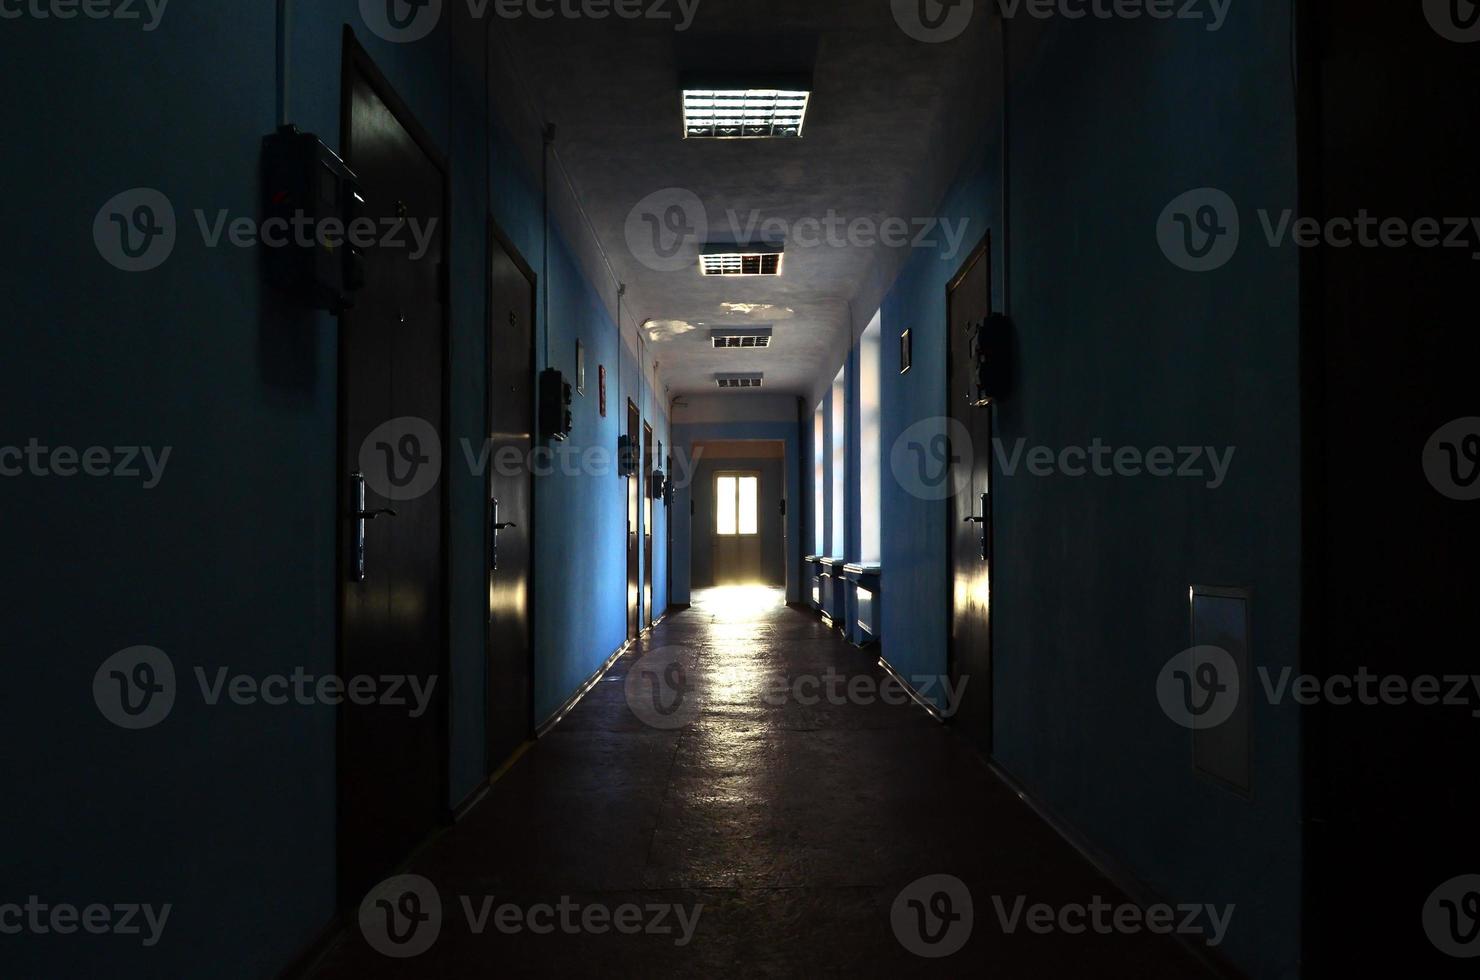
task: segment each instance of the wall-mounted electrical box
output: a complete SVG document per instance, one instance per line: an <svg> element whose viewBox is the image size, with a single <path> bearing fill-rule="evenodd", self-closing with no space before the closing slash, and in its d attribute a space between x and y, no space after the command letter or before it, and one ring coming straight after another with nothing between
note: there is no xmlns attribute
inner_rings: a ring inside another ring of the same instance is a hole
<svg viewBox="0 0 1480 980"><path fill-rule="evenodd" d="M1004 314L991 314L983 322L967 325L969 348L972 365L968 402L974 406L984 406L1009 394L1011 375L1011 323Z"/></svg>
<svg viewBox="0 0 1480 980"><path fill-rule="evenodd" d="M308 307L339 313L353 306L353 293L364 286L363 257L348 243L347 234L363 202L356 177L343 161L315 136L289 125L264 138L262 168L264 202L260 238L267 280Z"/></svg>
<svg viewBox="0 0 1480 980"><path fill-rule="evenodd" d="M618 460L619 476L624 477L630 477L637 473L639 468L639 450L636 440L627 435L620 435L618 445Z"/></svg>
<svg viewBox="0 0 1480 980"><path fill-rule="evenodd" d="M558 369L548 368L540 374L539 396L541 428L545 438L560 441L568 439L573 430L573 418L572 414L573 396L572 386Z"/></svg>

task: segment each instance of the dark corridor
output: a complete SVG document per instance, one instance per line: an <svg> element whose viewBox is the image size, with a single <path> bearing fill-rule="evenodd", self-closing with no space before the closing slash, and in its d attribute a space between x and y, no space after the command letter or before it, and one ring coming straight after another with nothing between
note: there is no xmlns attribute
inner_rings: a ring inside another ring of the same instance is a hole
<svg viewBox="0 0 1480 980"><path fill-rule="evenodd" d="M1346 980L1360 976L1471 977L1480 958L1480 667L1480 338L1473 301L1480 264L1480 0L0 0L4 212L0 283L0 527L5 665L0 694L0 978L613 977L982 975L1005 980Z"/></svg>
<svg viewBox="0 0 1480 980"><path fill-rule="evenodd" d="M940 976L941 962L913 955L911 948L951 955L949 974L1185 980L1214 974L1167 937L1094 932L1094 906L1106 925L1120 908L1137 908L996 777L970 744L934 722L868 655L843 642L814 618L784 606L778 589L724 588L696 594L692 609L670 617L621 659L573 711L499 779L474 813L420 853L405 871L437 893L440 915L413 928L440 935L414 962L417 976L586 975L596 963L605 977ZM910 884L947 872L969 889L977 927L943 931L914 908ZM319 980L406 976L405 963L377 952L358 928L345 932L314 976ZM1085 934L1067 940L1029 930L1032 906L1084 907ZM578 924L589 906L636 908L628 935L602 917L595 929ZM683 689L664 684L664 667L682 664ZM508 902L520 911L500 921L499 908ZM409 930L404 948L417 948L418 935Z"/></svg>

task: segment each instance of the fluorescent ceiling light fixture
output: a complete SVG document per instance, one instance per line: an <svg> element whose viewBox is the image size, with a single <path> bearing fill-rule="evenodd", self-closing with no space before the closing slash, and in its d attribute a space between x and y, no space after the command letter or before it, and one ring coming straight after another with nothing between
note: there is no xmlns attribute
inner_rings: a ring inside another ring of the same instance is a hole
<svg viewBox="0 0 1480 980"><path fill-rule="evenodd" d="M706 276L780 276L782 271L783 247L778 245L745 246L729 244L711 244L705 246L701 258L701 273Z"/></svg>
<svg viewBox="0 0 1480 980"><path fill-rule="evenodd" d="M810 100L811 80L808 76L781 76L769 78L718 79L689 76L682 81L684 136L688 139L801 139Z"/></svg>
<svg viewBox="0 0 1480 980"><path fill-rule="evenodd" d="M716 381L719 388L724 389L753 389L762 387L764 375L760 373L751 373L747 374L724 374L716 376Z"/></svg>
<svg viewBox="0 0 1480 980"><path fill-rule="evenodd" d="M711 330L711 340L713 348L733 350L758 349L769 348L773 333L772 327L755 327L751 328L728 328Z"/></svg>
<svg viewBox="0 0 1480 980"><path fill-rule="evenodd" d="M761 254L731 253L723 253L701 256L701 268L704 276L779 276L781 272L781 263L782 257L780 253Z"/></svg>

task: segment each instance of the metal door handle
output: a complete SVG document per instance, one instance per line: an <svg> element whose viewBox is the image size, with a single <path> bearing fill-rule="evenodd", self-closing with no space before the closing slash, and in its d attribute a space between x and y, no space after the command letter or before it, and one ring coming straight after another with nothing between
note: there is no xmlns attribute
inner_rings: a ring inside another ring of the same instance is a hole
<svg viewBox="0 0 1480 980"><path fill-rule="evenodd" d="M355 471L352 475L353 498L354 508L352 514L355 524L352 542L352 569L355 582L365 582L367 577L366 546L366 534L367 522L382 516L398 517L396 510L389 508L366 510L366 481L362 472Z"/></svg>
<svg viewBox="0 0 1480 980"><path fill-rule="evenodd" d="M981 528L980 545L980 557L983 562L989 560L989 546L987 517L990 501L989 494L983 492L980 497L981 516L974 516L966 518L967 522L979 524Z"/></svg>
<svg viewBox="0 0 1480 980"><path fill-rule="evenodd" d="M498 499L492 499L492 525L490 565L491 570L498 571L498 534L502 531L519 527L516 522L499 522L499 511L500 505Z"/></svg>

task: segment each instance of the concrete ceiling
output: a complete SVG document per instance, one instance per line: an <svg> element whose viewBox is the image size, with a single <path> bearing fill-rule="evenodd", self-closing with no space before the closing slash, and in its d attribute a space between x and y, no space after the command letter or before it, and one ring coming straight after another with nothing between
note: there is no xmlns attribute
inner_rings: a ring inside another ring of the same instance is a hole
<svg viewBox="0 0 1480 980"><path fill-rule="evenodd" d="M861 301L873 303L909 251L842 234L829 243L825 223L905 219L912 238L933 214L945 188L985 127L978 108L990 72L985 30L978 25L948 44L922 43L900 30L887 0L700 0L692 26L680 32L672 19L514 18L502 30L505 54L543 118L556 126L556 154L618 279L628 285L627 309L644 329L644 347L672 395L715 391L715 373L765 372L767 392L807 394L836 371L851 338L874 311L854 308ZM684 140L680 112L680 72L693 71L811 71L814 92L802 140ZM782 277L704 278L696 270L700 240L743 240L783 230L788 240ZM708 340L712 327L774 325L773 346L764 350L716 351ZM653 251L649 222L681 218L660 233L660 244L683 249L671 263Z"/></svg>

